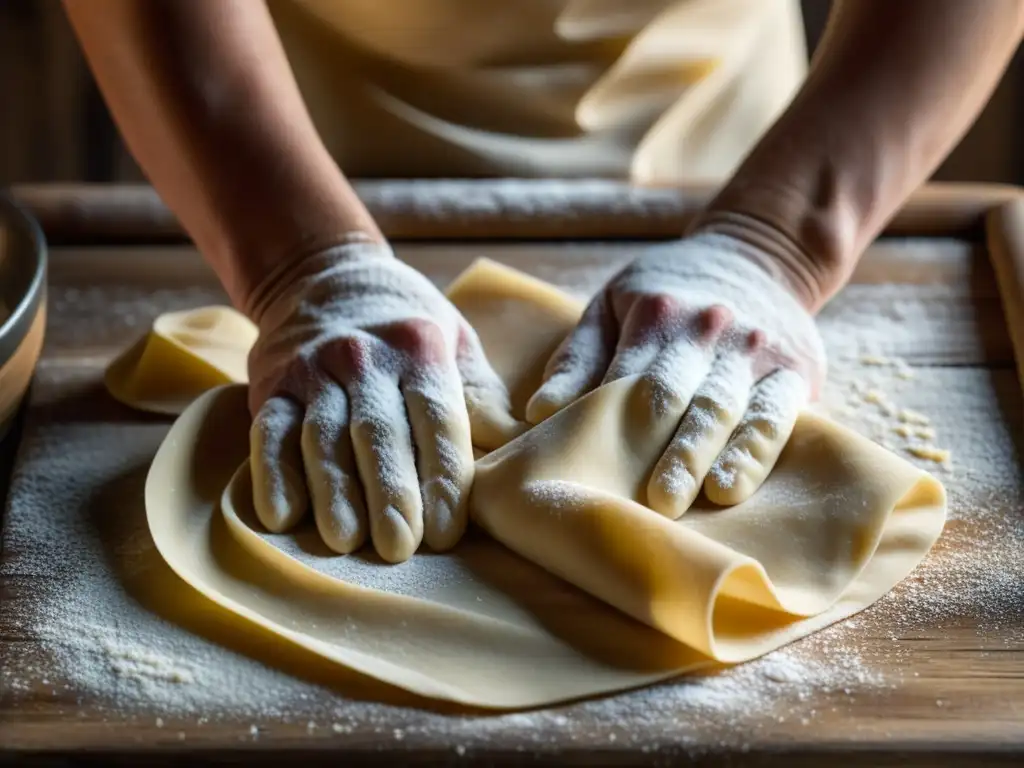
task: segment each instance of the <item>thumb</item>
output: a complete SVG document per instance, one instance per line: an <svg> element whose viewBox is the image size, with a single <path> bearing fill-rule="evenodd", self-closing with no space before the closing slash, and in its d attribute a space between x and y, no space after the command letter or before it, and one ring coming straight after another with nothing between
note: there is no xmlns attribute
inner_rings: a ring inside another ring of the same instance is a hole
<svg viewBox="0 0 1024 768"><path fill-rule="evenodd" d="M466 324L460 330L456 360L462 381L463 391L469 417L473 445L486 450L493 450L507 443L529 428L528 424L513 417L510 396L506 386L488 361L476 332Z"/></svg>
<svg viewBox="0 0 1024 768"><path fill-rule="evenodd" d="M595 298L588 306L575 329L564 339L547 364L544 375L544 381L527 404L526 417L533 424L541 422L599 385L609 365L614 347L615 329L604 294Z"/></svg>

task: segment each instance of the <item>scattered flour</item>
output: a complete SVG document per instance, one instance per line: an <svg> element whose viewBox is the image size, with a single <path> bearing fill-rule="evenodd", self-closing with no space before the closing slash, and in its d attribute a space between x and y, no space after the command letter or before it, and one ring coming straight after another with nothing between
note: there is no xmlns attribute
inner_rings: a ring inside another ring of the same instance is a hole
<svg viewBox="0 0 1024 768"><path fill-rule="evenodd" d="M95 363L75 372L41 369L34 396L34 421L13 486L18 503L8 510L2 574L9 588L0 615L7 653L0 659L0 697L5 705L51 701L69 714L118 723L154 723L158 717L181 740L212 722L236 724L240 738L258 739L262 729L290 723L301 734L314 722L309 738L371 734L383 744L447 743L458 757L493 742L495 734L515 734L528 749L540 751L560 740L605 731L608 741L652 752L662 744L708 744L710 739L740 745L779 722L811 728L829 712L845 713L856 699L873 700L898 686L912 693L915 678L922 669L921 642L955 630L995 655L998 645L1024 642L1017 617L1024 615L1024 519L1003 513L1024 498L1019 449L1004 423L1020 424L1020 390L1012 369L944 369L943 362L915 359L912 351L971 338L970 318L956 294L925 304L912 292L868 290L854 285L825 310L821 323L833 366L822 404L834 417L874 439L900 438L904 455L927 469L936 465L905 452L912 441L939 440L957 447L957 467L942 477L950 493L950 524L931 556L890 594L856 617L744 666L602 699L535 712L488 716L448 715L374 701L360 702L309 676L274 667L274 646L249 654L241 647L244 629L225 621L216 609L194 597L162 563L148 535L141 496L147 463L166 431L166 424L142 419L125 425L109 422L121 410L101 397L73 402L73 408L48 399L56 383L76 384L85 394L101 374ZM63 309L51 337L69 345L112 330L90 318L112 309L122 327L142 327L155 311L208 302L210 297L174 292L149 304L141 293L84 290L75 295L58 286L51 295ZM414 579L447 578L430 572L430 559L414 558L414 565L392 568L386 586L400 590ZM929 418L928 434L897 416L909 408ZM159 615L146 607L162 589L169 599ZM369 567L354 558L338 560L340 569ZM885 393L878 403L865 403L863 392ZM911 428L906 435L892 430L902 423Z"/></svg>

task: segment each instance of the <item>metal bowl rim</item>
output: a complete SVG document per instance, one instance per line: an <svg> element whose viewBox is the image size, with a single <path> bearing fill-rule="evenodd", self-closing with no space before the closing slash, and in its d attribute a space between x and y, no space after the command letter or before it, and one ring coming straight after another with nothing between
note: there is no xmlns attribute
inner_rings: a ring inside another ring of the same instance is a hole
<svg viewBox="0 0 1024 768"><path fill-rule="evenodd" d="M20 205L7 194L0 190L0 216L9 216L15 224L28 234L35 257L34 271L31 280L16 306L12 308L10 314L0 325L0 364L8 359L26 336L40 304L45 290L48 256L46 239L39 223Z"/></svg>

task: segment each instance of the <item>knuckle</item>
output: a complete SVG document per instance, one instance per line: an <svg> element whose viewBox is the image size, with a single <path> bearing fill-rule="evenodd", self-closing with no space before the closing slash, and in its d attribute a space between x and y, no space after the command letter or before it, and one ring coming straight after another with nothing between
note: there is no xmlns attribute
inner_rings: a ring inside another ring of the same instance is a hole
<svg viewBox="0 0 1024 768"><path fill-rule="evenodd" d="M301 351L272 370L265 372L259 379L258 389L267 393L269 403L273 399L291 398L305 404L311 400L319 388L320 375L319 368L314 356L305 351Z"/></svg>
<svg viewBox="0 0 1024 768"><path fill-rule="evenodd" d="M763 349L767 348L768 344L767 334L763 331L759 329L755 329L748 332L746 338L746 348L751 353L756 353Z"/></svg>
<svg viewBox="0 0 1024 768"><path fill-rule="evenodd" d="M337 339L325 347L322 354L325 358L324 362L338 375L341 380L347 382L364 375L372 366L373 357L372 343L367 339L353 335Z"/></svg>
<svg viewBox="0 0 1024 768"><path fill-rule="evenodd" d="M708 395L703 393L695 396L690 406L687 416L687 423L690 434L706 439L718 432L724 425L734 422L734 413L738 410L735 403L726 402L723 398Z"/></svg>
<svg viewBox="0 0 1024 768"><path fill-rule="evenodd" d="M319 388L318 384L321 377L318 362L313 355L306 351L295 356L288 368L287 373L282 382L286 385L288 393L305 401L314 392Z"/></svg>
<svg viewBox="0 0 1024 768"><path fill-rule="evenodd" d="M733 325L735 318L732 310L721 304L714 304L703 309L698 315L698 338L705 344L714 342Z"/></svg>
<svg viewBox="0 0 1024 768"><path fill-rule="evenodd" d="M332 452L337 441L343 437L343 421L325 410L311 408L306 411L303 426L303 444L315 450L322 455L326 455Z"/></svg>
<svg viewBox="0 0 1024 768"><path fill-rule="evenodd" d="M395 324L391 330L391 341L398 348L420 362L440 363L444 358L446 350L446 339L442 330L437 324L430 320L419 318L412 318Z"/></svg>
<svg viewBox="0 0 1024 768"><path fill-rule="evenodd" d="M687 404L681 389L676 383L660 375L654 374L648 372L641 376L635 385L637 394L649 407L654 415L676 414L681 413Z"/></svg>
<svg viewBox="0 0 1024 768"><path fill-rule="evenodd" d="M351 422L351 428L356 432L365 436L375 442L386 445L394 431L389 421L381 415L370 413L360 413L354 415Z"/></svg>
<svg viewBox="0 0 1024 768"><path fill-rule="evenodd" d="M660 328L675 320L681 312L681 304L673 297L664 293L642 295L637 299L636 308L640 324L650 328Z"/></svg>

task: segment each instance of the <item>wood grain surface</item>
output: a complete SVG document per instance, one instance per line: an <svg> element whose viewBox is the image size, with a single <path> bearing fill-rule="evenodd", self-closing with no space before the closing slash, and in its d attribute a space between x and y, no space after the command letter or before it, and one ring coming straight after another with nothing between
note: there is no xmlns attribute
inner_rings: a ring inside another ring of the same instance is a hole
<svg viewBox="0 0 1024 768"><path fill-rule="evenodd" d="M249 737L250 720L241 716L199 725L195 717L154 719L154 713L112 703L77 683L62 688L61 672L40 642L32 618L36 596L45 587L30 558L9 544L20 540L17 511L37 489L25 481L27 462L46 462L62 449L40 436L70 422L90 429L76 431L79 447L118 456L59 500L94 515L96 497L109 504L127 465L141 473L168 424L119 407L98 388L104 364L163 310L218 301L222 294L196 254L186 248L54 249L51 265L50 314L47 339L22 438L21 464L12 486L0 570L0 678L26 672L3 667L4 659L32 655L34 683L25 690L0 686L0 744L12 760L59 758L131 765L208 761L277 764L284 760L315 764L655 764L820 766L827 761L863 765L1018 765L1024 758L1024 601L1024 579L1011 583L999 606L965 600L949 612L891 624L881 604L858 617L853 641L879 680L868 686L802 698L751 699L751 711L727 718L692 717L680 711L671 685L648 693L643 708L623 708L612 722L583 703L557 707L557 718L479 715L381 696L377 701L339 675L309 695L345 703L352 727L342 734L323 727L311 732L302 716L262 723L258 741ZM947 391L958 392L958 408L929 410L944 445L966 459L980 442L1000 446L1013 470L991 474L981 494L964 467L942 477L951 491L953 520L935 556L969 558L1020 532L1024 498L1019 468L1024 410L994 275L982 247L950 238L880 241L865 257L848 288L822 313L821 326L831 349L846 349L864 322L889 324L881 352L906 358L917 376L905 396L907 405L924 411ZM478 244L403 245L400 255L443 285L477 256L487 255L585 296L634 255L639 244ZM236 630L217 641L233 652L248 653L270 667L278 663L272 648L259 650ZM186 626L199 626L198 609L174 615ZM912 319L887 319L897 304L914 313ZM115 569L140 596L148 586ZM146 579L170 579L156 564ZM390 734L400 726L408 736L398 742ZM289 667L290 674L316 674Z"/></svg>

